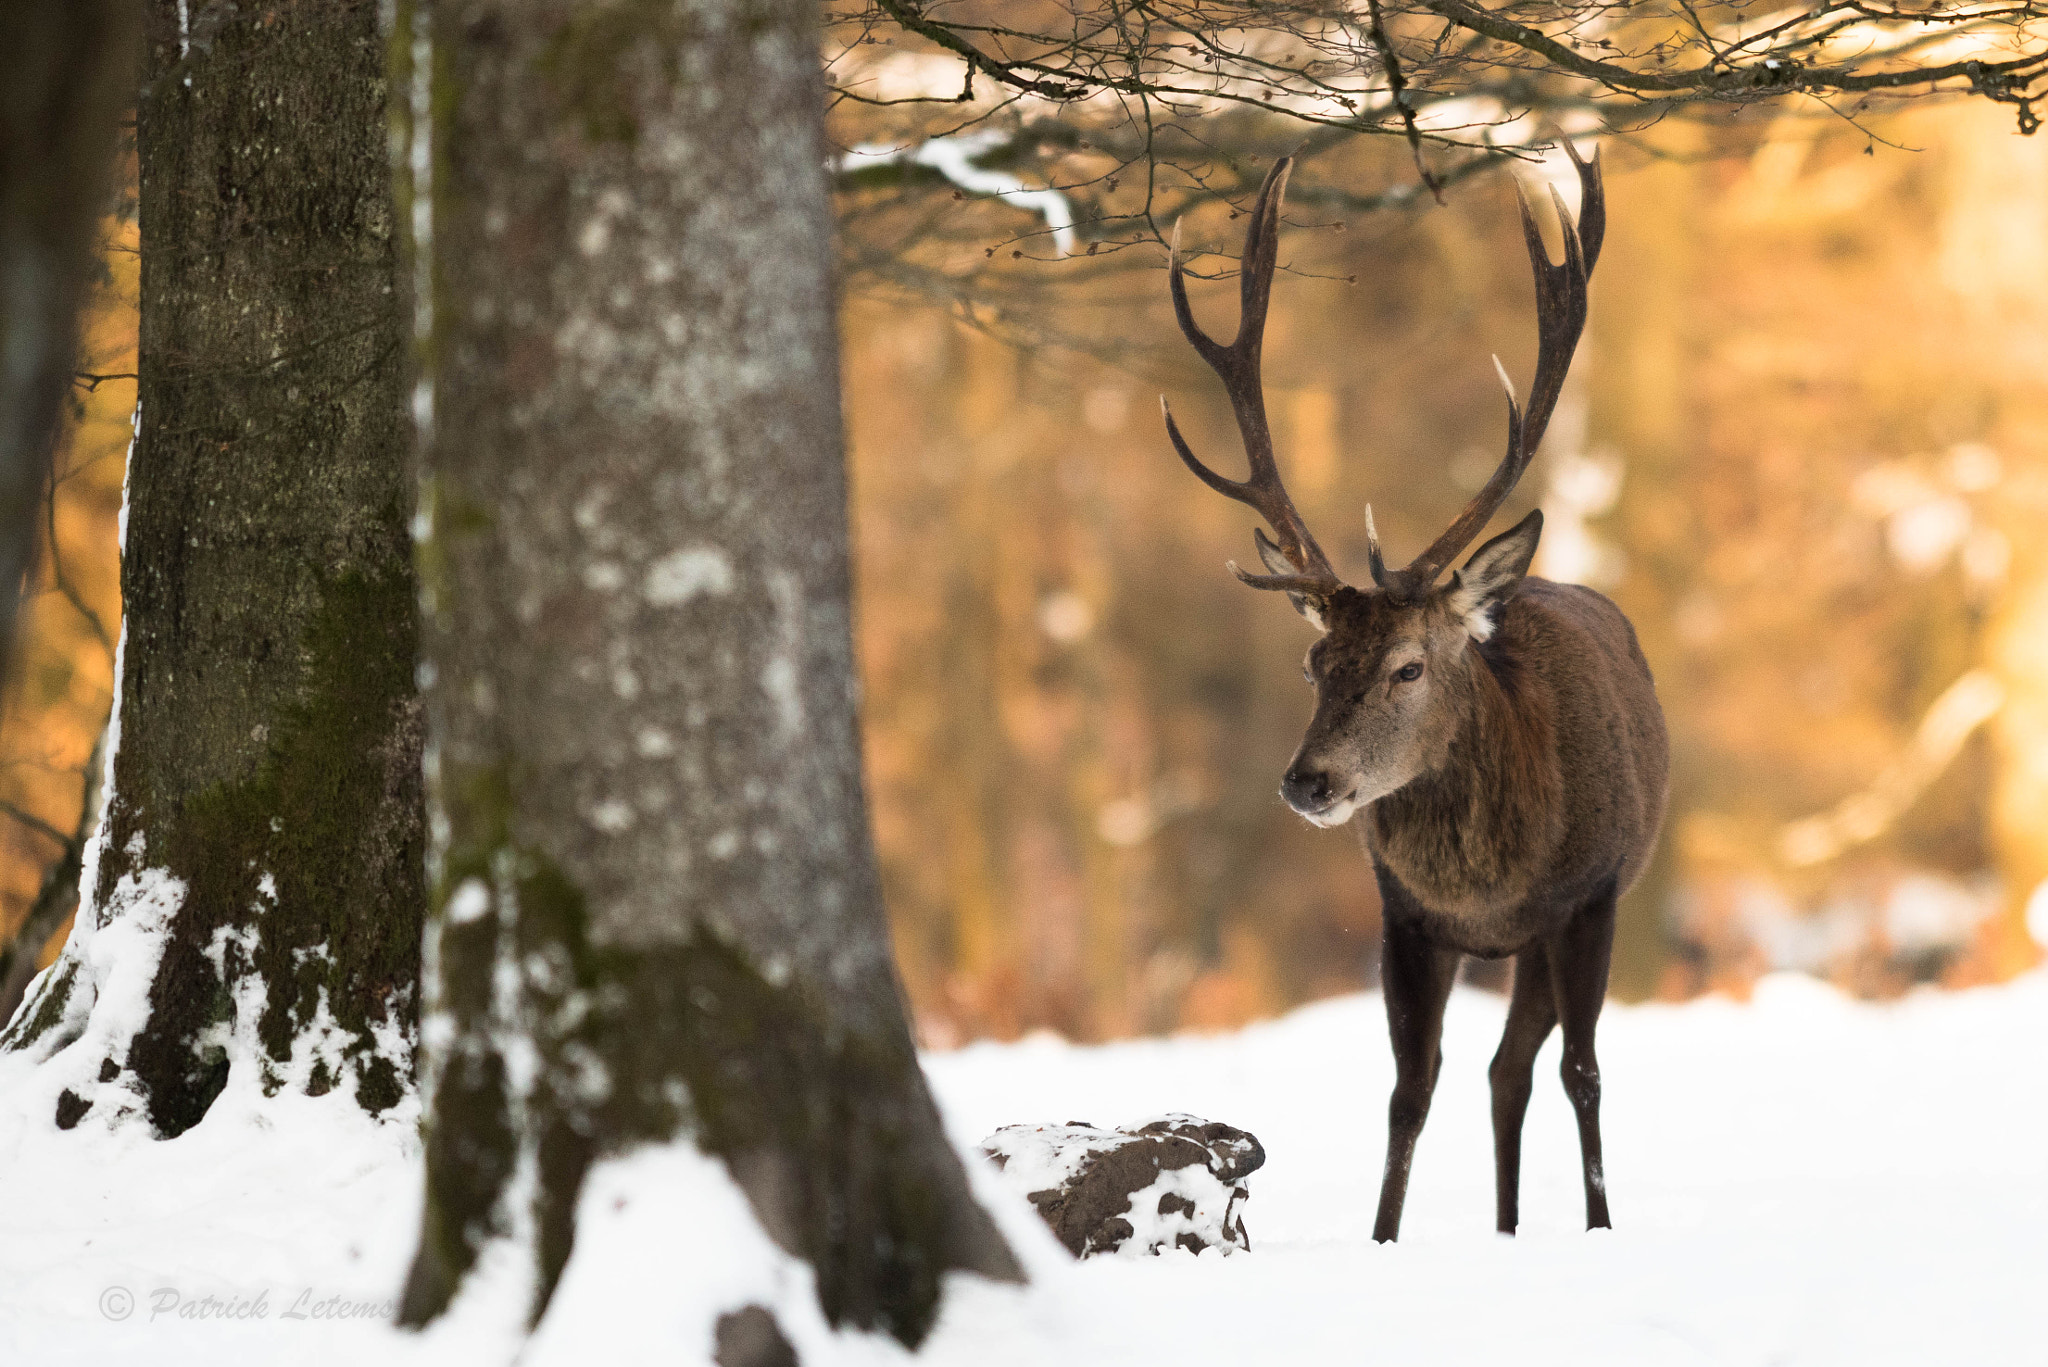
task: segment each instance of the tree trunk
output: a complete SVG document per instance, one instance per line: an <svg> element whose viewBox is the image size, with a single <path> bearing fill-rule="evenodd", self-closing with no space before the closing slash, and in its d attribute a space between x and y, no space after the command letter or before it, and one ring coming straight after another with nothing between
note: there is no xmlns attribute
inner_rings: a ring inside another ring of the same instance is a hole
<svg viewBox="0 0 2048 1367"><path fill-rule="evenodd" d="M970 1191L919 1070L894 975L862 795L850 624L848 542L815 9L807 0L688 0L673 4L498 0L400 11L415 125L410 166L433 174L409 215L433 278L419 413L430 409L420 553L432 824L426 1201L422 1237L399 1317L414 1326L441 1315L493 1236L521 1244L537 1323L572 1253L579 1192L595 1162L675 1141L721 1157L774 1242L811 1263L825 1319L921 1341L948 1268L1018 1279L1017 1262ZM735 1307L719 1337L734 1357L782 1343L764 1311ZM719 1229L673 1235L716 1245Z"/></svg>
<svg viewBox="0 0 2048 1367"><path fill-rule="evenodd" d="M251 1068L267 1092L286 1085L315 1095L343 1085L372 1113L394 1105L409 1085L424 846L414 674L416 611L408 538L402 316L396 278L377 4L303 0L243 8L152 0L146 14L146 83L138 114L142 242L139 428L128 475L122 583L125 610L106 813L84 866L85 907L68 948L9 1030L8 1044L38 1047L74 1078L56 1101L59 1125L141 1112L164 1137L198 1124L234 1069Z"/></svg>
<svg viewBox="0 0 2048 1367"><path fill-rule="evenodd" d="M77 322L98 253L97 226L107 207L118 118L133 97L139 27L132 6L123 0L11 0L0 55L0 680L9 673L20 586L36 547L35 521L75 364Z"/></svg>

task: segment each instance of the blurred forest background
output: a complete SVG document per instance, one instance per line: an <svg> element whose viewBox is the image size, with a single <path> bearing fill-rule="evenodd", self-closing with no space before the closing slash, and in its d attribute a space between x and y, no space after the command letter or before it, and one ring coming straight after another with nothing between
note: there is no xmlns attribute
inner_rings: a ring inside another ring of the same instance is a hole
<svg viewBox="0 0 2048 1367"><path fill-rule="evenodd" d="M2048 860L2048 139L2018 137L2008 109L1932 101L1852 122L1812 102L1760 105L1722 124L1671 122L1605 143L1611 220L1586 339L1546 446L1498 524L1540 503L1548 518L1538 572L1601 587L1635 620L1673 727L1675 790L1660 857L1624 909L1612 985L1625 998L1736 992L1775 967L1817 972L1864 996L2004 979L2038 961ZM1201 488L1171 455L1155 407L1166 392L1197 450L1229 470L1238 444L1219 387L1173 328L1157 243L1068 253L1045 201L940 191L907 199L869 176L842 175L844 361L870 790L899 960L922 1040L933 1047L1047 1027L1081 1039L1238 1023L1374 980L1378 903L1355 833L1316 831L1274 794L1312 700L1298 669L1311 632L1281 601L1240 587L1221 566L1249 559L1251 514ZM1340 569L1362 575L1367 500L1391 555L1403 560L1448 522L1497 461L1505 423L1489 352L1525 387L1535 354L1532 297L1506 165L1465 176L1434 204L1402 142L1362 137L1319 155L1317 177L1354 197L1295 197L1265 347L1268 396L1287 484ZM19 925L78 836L86 761L106 719L119 614L117 523L134 396L136 238L131 214L110 220L105 266L0 730L0 927ZM1227 275L1242 226L1220 196L1190 213L1187 241ZM894 135L885 108L839 103L833 131L847 149ZM1200 287L1195 306L1213 333L1234 327L1234 280ZM1537 186L1549 163L1512 171Z"/></svg>
<svg viewBox="0 0 2048 1367"><path fill-rule="evenodd" d="M2024 905L2048 873L2048 172L2048 140L2019 138L2006 111L1950 104L1911 109L1863 130L1809 106L1709 129L1673 126L1607 148L1611 221L1586 340L1546 447L1497 525L1540 503L1548 519L1537 572L1601 587L1635 620L1672 725L1676 784L1661 856L1624 909L1612 986L1626 998L1736 992L1773 967L1811 970L1867 996L2006 977L2035 961ZM1050 304L1030 294L1013 309L921 305L899 275L847 296L845 330L871 784L900 958L922 1033L933 1045L1045 1026L1086 1038L1242 1021L1373 981L1378 901L1357 837L1300 822L1274 791L1312 705L1298 665L1312 632L1282 603L1236 584L1222 562L1251 563L1251 513L1203 489L1171 455L1156 408L1166 391L1196 450L1230 470L1238 442L1220 386L1177 334L1158 253ZM1490 352L1525 386L1534 356L1533 293L1505 172L1401 210L1336 216L1294 203L1266 339L1266 389L1288 487L1340 569L1363 578L1366 501L1397 560L1441 530L1497 462L1505 423ZM1380 138L1321 170L1368 193L1415 178L1405 147ZM1235 253L1241 226L1219 213L1187 223L1189 244ZM1237 301L1230 281L1195 296L1209 330L1228 337Z"/></svg>

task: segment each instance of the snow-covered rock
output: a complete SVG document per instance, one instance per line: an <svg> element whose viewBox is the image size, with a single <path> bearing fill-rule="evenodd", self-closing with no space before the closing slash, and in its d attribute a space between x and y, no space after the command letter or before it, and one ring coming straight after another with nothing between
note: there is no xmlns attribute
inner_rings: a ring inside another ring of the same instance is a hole
<svg viewBox="0 0 2048 1367"><path fill-rule="evenodd" d="M1004 1183L1036 1206L1058 1238L1077 1258L1112 1252L1155 1255L1176 1247L1198 1253L1212 1246L1226 1253L1250 1247L1240 1207L1249 1195L1245 1179L1266 1161L1258 1139L1229 1125L1176 1113L1112 1130L1098 1129L1084 1122L1006 1126L982 1141L980 1148L1000 1169Z"/></svg>

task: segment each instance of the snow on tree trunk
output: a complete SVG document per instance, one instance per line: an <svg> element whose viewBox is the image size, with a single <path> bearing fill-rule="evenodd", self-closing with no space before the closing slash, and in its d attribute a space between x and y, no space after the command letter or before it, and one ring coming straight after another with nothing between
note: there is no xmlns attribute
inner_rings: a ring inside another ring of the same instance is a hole
<svg viewBox="0 0 2048 1367"><path fill-rule="evenodd" d="M825 1321L922 1339L948 1269L1022 1276L943 1134L903 1017L862 796L850 622L849 553L815 7L806 0L690 0L669 4L502 0L399 11L400 87L411 90L410 175L427 172L407 218L430 265L432 313L415 413L432 415L424 447L422 574L433 840L425 1039L429 1112L424 1230L399 1317L416 1326L442 1315L486 1252L510 1252L521 1271L518 1316L541 1320L599 1191L651 1151L716 1154L774 1244L810 1265ZM787 1349L768 1313L735 1304L718 1337L730 1357ZM676 1249L729 1243L733 1230L671 1228Z"/></svg>
<svg viewBox="0 0 2048 1367"><path fill-rule="evenodd" d="M44 1054L60 1127L140 1113L165 1137L198 1124L235 1069L250 1068L265 1089L346 1090L374 1114L407 1094L423 890L424 830L414 672L417 607L407 531L412 488L405 462L404 328L398 299L377 4L309 0L243 8L153 0L146 10L146 82L138 113L141 237L140 415L123 516L123 626L105 816L84 863L85 906L66 950L18 1013L4 1042Z"/></svg>

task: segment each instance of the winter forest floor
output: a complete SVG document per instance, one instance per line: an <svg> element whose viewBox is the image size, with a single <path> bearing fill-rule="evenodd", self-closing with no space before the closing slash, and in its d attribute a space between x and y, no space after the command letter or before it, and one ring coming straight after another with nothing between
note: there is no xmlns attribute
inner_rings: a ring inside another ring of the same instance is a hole
<svg viewBox="0 0 2048 1367"><path fill-rule="evenodd" d="M1341 997L1240 1032L1080 1048L1043 1037L930 1056L928 1066L957 1138L968 1144L1006 1122L1083 1120L1108 1125L1179 1109L1251 1129L1271 1156L1251 1181L1250 1254L1098 1259L1071 1266L1015 1206L1003 1221L1024 1243L1037 1283L1025 1294L959 1278L921 1362L940 1364L1268 1363L1593 1364L2015 1364L2048 1361L2041 1287L2048 1260L2048 973L2004 987L1863 1006L1802 978L1767 979L1752 1002L1609 1008L1601 1035L1612 1233L1583 1233L1573 1127L1547 1046L1527 1127L1522 1238L1494 1237L1486 1070L1504 1011L1501 999L1461 990L1449 1010L1442 1081L1419 1151L1401 1244L1369 1242L1391 1066L1377 997ZM405 1128L360 1122L331 1100L265 1103L233 1083L203 1126L167 1144L91 1127L59 1135L33 1082L11 1068L0 1074L0 1363L388 1364L504 1359L469 1337L398 1338L373 1320L332 1320L339 1308L388 1301L411 1248L418 1186ZM564 1283L566 1324L548 1324L526 1361L708 1361L663 1324L704 1323L693 1306L731 1275L722 1190L684 1184L668 1212L590 1239L587 1267L609 1297ZM806 1362L908 1363L892 1344L793 1325ZM186 1317L208 1297L264 1312L242 1320Z"/></svg>

